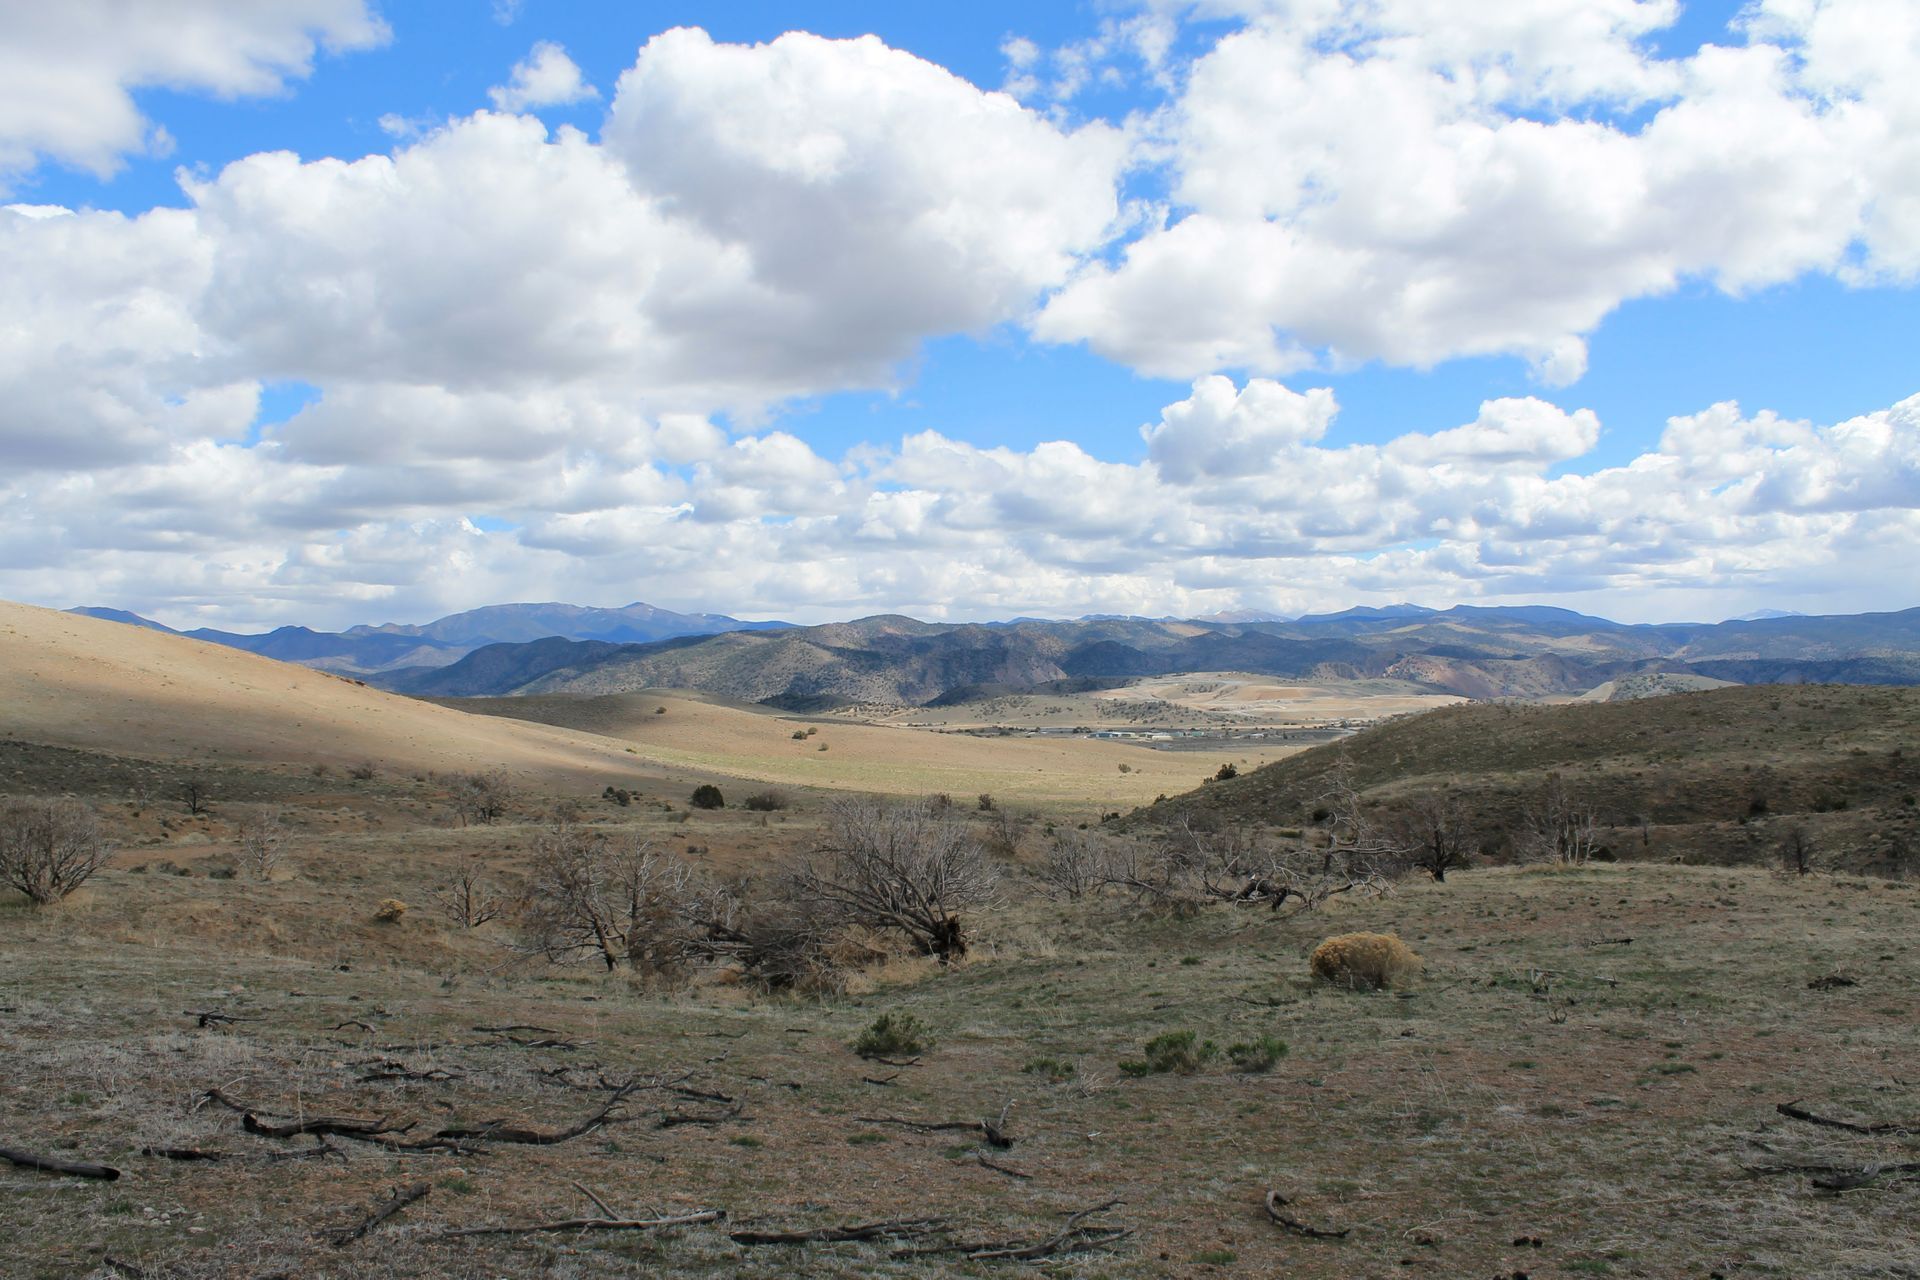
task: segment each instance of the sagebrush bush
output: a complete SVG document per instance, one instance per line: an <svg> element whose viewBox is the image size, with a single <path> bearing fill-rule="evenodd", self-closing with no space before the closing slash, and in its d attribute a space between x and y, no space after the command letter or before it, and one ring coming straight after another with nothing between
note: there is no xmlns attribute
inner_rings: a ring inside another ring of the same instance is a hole
<svg viewBox="0 0 1920 1280"><path fill-rule="evenodd" d="M725 808L725 801L721 790L712 784L702 784L693 791L689 802L694 808L711 810Z"/></svg>
<svg viewBox="0 0 1920 1280"><path fill-rule="evenodd" d="M1389 934L1359 932L1330 937L1317 946L1310 958L1310 969L1314 976L1329 982L1353 988L1384 989L1403 984L1422 968L1421 959L1397 937Z"/></svg>
<svg viewBox="0 0 1920 1280"><path fill-rule="evenodd" d="M790 801L784 793L776 790L770 790L749 795L743 802L743 807L749 811L760 812L770 812L789 808Z"/></svg>
<svg viewBox="0 0 1920 1280"><path fill-rule="evenodd" d="M1220 1055L1218 1047L1212 1040L1201 1042L1193 1030L1182 1030L1163 1033L1145 1043L1142 1059L1122 1061L1119 1066L1123 1073L1137 1077L1164 1073L1193 1074Z"/></svg>
<svg viewBox="0 0 1920 1280"><path fill-rule="evenodd" d="M374 916L375 921L387 923L396 923L402 919L409 910L408 904L400 900L390 898L382 901Z"/></svg>
<svg viewBox="0 0 1920 1280"><path fill-rule="evenodd" d="M859 1034L851 1046L856 1055L866 1058L897 1058L918 1055L932 1048L936 1042L928 1027L913 1014L888 1012L882 1014Z"/></svg>
<svg viewBox="0 0 1920 1280"><path fill-rule="evenodd" d="M1228 1047L1227 1054L1237 1070L1246 1073L1263 1073L1271 1070L1289 1049L1285 1042L1271 1035L1264 1035L1253 1041L1236 1043Z"/></svg>

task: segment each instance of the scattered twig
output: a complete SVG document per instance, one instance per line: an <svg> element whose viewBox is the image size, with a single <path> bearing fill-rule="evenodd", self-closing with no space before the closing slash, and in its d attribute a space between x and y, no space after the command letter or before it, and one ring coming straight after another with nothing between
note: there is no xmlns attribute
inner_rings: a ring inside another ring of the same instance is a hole
<svg viewBox="0 0 1920 1280"><path fill-rule="evenodd" d="M377 1028L372 1024L359 1020L349 1019L336 1024L329 1029L335 1031L350 1027L359 1029L369 1034L377 1034Z"/></svg>
<svg viewBox="0 0 1920 1280"><path fill-rule="evenodd" d="M355 1227L333 1234L331 1242L337 1249L363 1237L403 1209L429 1195L432 1189L431 1183L421 1182L410 1187L398 1188L367 1217Z"/></svg>
<svg viewBox="0 0 1920 1280"><path fill-rule="evenodd" d="M116 1275L124 1277L128 1280L145 1280L147 1272L134 1264L116 1258L111 1255L104 1255L102 1260L103 1266Z"/></svg>
<svg viewBox="0 0 1920 1280"><path fill-rule="evenodd" d="M199 1149L156 1146L144 1146L141 1150L142 1155L155 1158L160 1158L184 1162L212 1162L232 1158L234 1153Z"/></svg>
<svg viewBox="0 0 1920 1280"><path fill-rule="evenodd" d="M898 1060L871 1055L870 1060L889 1066L904 1068L920 1065L922 1059L918 1056L905 1060Z"/></svg>
<svg viewBox="0 0 1920 1280"><path fill-rule="evenodd" d="M216 1010L206 1010L202 1011L188 1010L183 1012L182 1016L195 1018L199 1028L208 1028L212 1026L264 1020L263 1015L244 1015L230 1014Z"/></svg>
<svg viewBox="0 0 1920 1280"><path fill-rule="evenodd" d="M111 1181L121 1177L119 1169L104 1165L66 1160L56 1157L39 1155L18 1150L0 1147L0 1159L17 1166L65 1175Z"/></svg>
<svg viewBox="0 0 1920 1280"><path fill-rule="evenodd" d="M862 1076L863 1083L876 1086L887 1087L892 1087L899 1074L897 1072L887 1077L879 1078L868 1076Z"/></svg>
<svg viewBox="0 0 1920 1280"><path fill-rule="evenodd" d="M1276 1190L1269 1190L1265 1198L1265 1208L1268 1216L1274 1223L1295 1234L1314 1239L1335 1239L1347 1237L1351 1228L1335 1230L1316 1228L1304 1224L1283 1209L1291 1201Z"/></svg>
<svg viewBox="0 0 1920 1280"><path fill-rule="evenodd" d="M471 1029L477 1032L503 1034L518 1031L523 1031L552 1036L558 1036L564 1034L555 1029L529 1024L509 1024L497 1026L475 1026Z"/></svg>

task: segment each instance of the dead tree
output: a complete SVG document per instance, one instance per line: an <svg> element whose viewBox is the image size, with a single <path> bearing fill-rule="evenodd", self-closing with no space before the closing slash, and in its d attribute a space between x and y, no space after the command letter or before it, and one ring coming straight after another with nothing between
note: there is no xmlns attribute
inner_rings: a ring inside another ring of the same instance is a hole
<svg viewBox="0 0 1920 1280"><path fill-rule="evenodd" d="M478 858L471 858L451 873L431 894L447 919L462 928L476 928L502 915L510 905L506 895L500 891Z"/></svg>
<svg viewBox="0 0 1920 1280"><path fill-rule="evenodd" d="M512 788L505 774L499 771L457 775L451 780L450 799L462 825L491 825L503 817L513 801Z"/></svg>
<svg viewBox="0 0 1920 1280"><path fill-rule="evenodd" d="M535 840L533 878L521 922L531 950L558 964L592 958L611 971L624 966L643 972L663 973L684 964L701 893L697 869L675 855L655 851L646 842L611 836L603 831L563 821L541 833Z"/></svg>
<svg viewBox="0 0 1920 1280"><path fill-rule="evenodd" d="M1397 819L1387 840L1390 851L1411 868L1425 871L1437 882L1444 882L1448 872L1469 865L1474 844L1468 811L1461 798L1451 791L1439 790L1421 794Z"/></svg>
<svg viewBox="0 0 1920 1280"><path fill-rule="evenodd" d="M890 804L866 799L850 799L835 803L830 812L826 846L794 868L789 880L796 899L841 922L899 931L920 951L948 961L968 949L962 912L991 906L997 899L998 872L985 856L963 817L923 800Z"/></svg>
<svg viewBox="0 0 1920 1280"><path fill-rule="evenodd" d="M110 857L113 849L102 841L94 814L76 800L64 799L31 799L12 802L0 810L0 882L24 894L34 905L47 905L61 900L84 884Z"/></svg>
<svg viewBox="0 0 1920 1280"><path fill-rule="evenodd" d="M262 808L252 810L243 817L239 829L240 844L245 865L254 878L262 881L269 880L281 857L288 833L284 822L275 810Z"/></svg>
<svg viewBox="0 0 1920 1280"><path fill-rule="evenodd" d="M1592 806L1577 799L1561 776L1553 773L1542 795L1524 811L1515 852L1525 861L1543 861L1566 865L1583 865L1592 859L1599 847L1597 816Z"/></svg>

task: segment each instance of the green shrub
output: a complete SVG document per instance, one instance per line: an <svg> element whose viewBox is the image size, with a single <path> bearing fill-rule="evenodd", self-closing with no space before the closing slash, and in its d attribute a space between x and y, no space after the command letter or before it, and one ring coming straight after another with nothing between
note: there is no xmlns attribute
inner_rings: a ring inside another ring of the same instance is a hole
<svg viewBox="0 0 1920 1280"><path fill-rule="evenodd" d="M695 808L708 810L725 808L725 800L719 788L712 784L701 784L692 793L689 803Z"/></svg>
<svg viewBox="0 0 1920 1280"><path fill-rule="evenodd" d="M1271 1035L1264 1035L1253 1041L1236 1043L1228 1047L1227 1054L1237 1070L1247 1073L1264 1073L1271 1070L1288 1051L1286 1043Z"/></svg>
<svg viewBox="0 0 1920 1280"><path fill-rule="evenodd" d="M1042 1056L1031 1059L1022 1066L1022 1073L1042 1075L1051 1083L1058 1083L1073 1077L1077 1071L1073 1063L1058 1059Z"/></svg>
<svg viewBox="0 0 1920 1280"><path fill-rule="evenodd" d="M788 808L790 803L786 795L778 791L770 790L749 795L743 802L743 808L755 812L771 812Z"/></svg>
<svg viewBox="0 0 1920 1280"><path fill-rule="evenodd" d="M1190 1029L1164 1033L1146 1042L1143 1049L1144 1059L1123 1061L1118 1065L1124 1074L1136 1077L1158 1074L1194 1074L1219 1055L1218 1046L1210 1040L1202 1042L1198 1041L1197 1033Z"/></svg>
<svg viewBox="0 0 1920 1280"><path fill-rule="evenodd" d="M864 1058L896 1058L918 1055L931 1049L936 1042L928 1027L912 1013L882 1013L856 1038L851 1047L856 1054Z"/></svg>

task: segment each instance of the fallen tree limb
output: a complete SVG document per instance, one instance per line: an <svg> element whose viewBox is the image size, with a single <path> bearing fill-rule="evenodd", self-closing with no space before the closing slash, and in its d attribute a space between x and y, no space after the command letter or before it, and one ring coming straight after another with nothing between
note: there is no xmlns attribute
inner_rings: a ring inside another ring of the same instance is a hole
<svg viewBox="0 0 1920 1280"><path fill-rule="evenodd" d="M663 1112L656 1126L660 1129L669 1129L686 1125L711 1126L741 1118L745 1104L736 1102L733 1106L716 1112L700 1113L678 1112Z"/></svg>
<svg viewBox="0 0 1920 1280"><path fill-rule="evenodd" d="M184 1162L213 1162L231 1158L235 1153L188 1148L146 1146L141 1149L141 1155Z"/></svg>
<svg viewBox="0 0 1920 1280"><path fill-rule="evenodd" d="M1065 1253L1082 1252L1111 1245L1132 1235L1133 1229L1086 1223L1086 1219L1118 1206L1122 1202L1116 1199L1067 1214L1067 1222L1061 1230L1039 1240L1022 1241L959 1242L897 1250L890 1255L895 1259L960 1253L970 1260L1030 1260Z"/></svg>
<svg viewBox="0 0 1920 1280"><path fill-rule="evenodd" d="M182 1016L195 1018L199 1028L209 1028L214 1026L264 1020L264 1015L242 1015L230 1014L217 1010L206 1010L202 1011L188 1010L183 1012Z"/></svg>
<svg viewBox="0 0 1920 1280"><path fill-rule="evenodd" d="M634 1084L627 1084L616 1090L601 1109L576 1124L561 1130L549 1131L511 1126L502 1121L480 1127L449 1127L435 1132L434 1139L463 1140L531 1145L556 1145L585 1135L614 1119L612 1114L635 1089Z"/></svg>
<svg viewBox="0 0 1920 1280"><path fill-rule="evenodd" d="M1903 1162L1881 1165L1839 1165L1819 1163L1798 1163L1746 1166L1744 1171L1754 1175L1806 1175L1811 1177L1815 1186L1824 1190L1846 1190L1865 1185L1882 1177L1920 1175L1920 1162Z"/></svg>
<svg viewBox="0 0 1920 1280"><path fill-rule="evenodd" d="M121 1176L118 1169L103 1165L69 1160L0 1147L0 1159L16 1166L64 1175L109 1181L116 1180Z"/></svg>
<svg viewBox="0 0 1920 1280"><path fill-rule="evenodd" d="M650 1219L578 1218L531 1224L457 1229L441 1233L442 1238L600 1230L652 1230L724 1220L726 1210L714 1209Z"/></svg>
<svg viewBox="0 0 1920 1280"><path fill-rule="evenodd" d="M430 1194L432 1187L430 1183L422 1182L409 1187L398 1188L367 1217L355 1227L336 1233L331 1239L331 1243L338 1249L361 1238L405 1208Z"/></svg>
<svg viewBox="0 0 1920 1280"><path fill-rule="evenodd" d="M1015 1140L1006 1135L996 1122L986 1120L945 1122L922 1122L899 1117L855 1116L855 1121L862 1123L888 1125L924 1133L947 1132L975 1132L981 1134L990 1145L1000 1149L1011 1149Z"/></svg>
<svg viewBox="0 0 1920 1280"><path fill-rule="evenodd" d="M320 1116L295 1119L282 1124L262 1120L257 1114L249 1111L242 1114L242 1127L246 1132L266 1137L283 1138L309 1134L320 1134L368 1140L391 1134L405 1133L415 1127L416 1122L396 1123L392 1117L368 1119L339 1116Z"/></svg>
<svg viewBox="0 0 1920 1280"><path fill-rule="evenodd" d="M940 1228L946 1221L940 1218L886 1220L862 1224L789 1230L769 1229L742 1229L728 1233L734 1243L751 1246L851 1242L885 1238L910 1237L927 1234Z"/></svg>
<svg viewBox="0 0 1920 1280"><path fill-rule="evenodd" d="M995 1162L987 1158L984 1152L976 1149L975 1154L978 1164L984 1168L1020 1180L1030 1180L1034 1175Z"/></svg>
<svg viewBox="0 0 1920 1280"><path fill-rule="evenodd" d="M1920 1133L1920 1121L1904 1122L1861 1123L1823 1116L1810 1112L1798 1105L1798 1100L1777 1104L1776 1111L1783 1116L1819 1126L1832 1128L1863 1135L1908 1135Z"/></svg>
<svg viewBox="0 0 1920 1280"><path fill-rule="evenodd" d="M507 1024L498 1026L474 1026L471 1030L484 1033L502 1034L517 1031L523 1031L552 1036L563 1035L559 1030L530 1024Z"/></svg>
<svg viewBox="0 0 1920 1280"><path fill-rule="evenodd" d="M1265 1198L1265 1210L1271 1221L1292 1233L1314 1239L1337 1239L1346 1237L1352 1228L1335 1230L1316 1228L1302 1223L1290 1214L1285 1212L1283 1207L1291 1202L1276 1190L1269 1190Z"/></svg>

